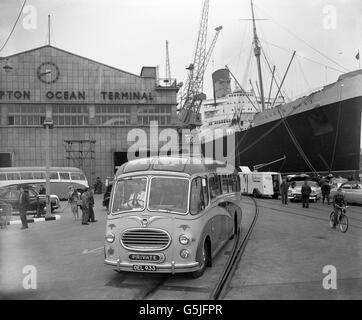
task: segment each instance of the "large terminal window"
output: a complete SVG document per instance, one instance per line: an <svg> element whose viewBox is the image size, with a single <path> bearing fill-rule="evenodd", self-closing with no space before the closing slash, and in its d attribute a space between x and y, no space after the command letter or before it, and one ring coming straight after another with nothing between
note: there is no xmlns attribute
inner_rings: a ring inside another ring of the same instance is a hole
<svg viewBox="0 0 362 320"><path fill-rule="evenodd" d="M102 104L104 105L95 105L95 114L96 124L99 125L112 126L129 125L131 120L131 105L108 105Z"/></svg>
<svg viewBox="0 0 362 320"><path fill-rule="evenodd" d="M13 105L8 105L8 125L10 126L14 125L29 126L34 126L42 125L45 118L45 105L31 104L15 104Z"/></svg>
<svg viewBox="0 0 362 320"><path fill-rule="evenodd" d="M53 105L53 109L52 109L54 125L59 126L68 126L87 125L89 122L89 113L87 105L64 105L58 104L60 105Z"/></svg>
<svg viewBox="0 0 362 320"><path fill-rule="evenodd" d="M154 106L142 106L138 107L138 123L142 125L149 125L151 121L157 121L159 126L160 125L166 125L171 124L171 106L167 105L168 106L162 105L158 105Z"/></svg>

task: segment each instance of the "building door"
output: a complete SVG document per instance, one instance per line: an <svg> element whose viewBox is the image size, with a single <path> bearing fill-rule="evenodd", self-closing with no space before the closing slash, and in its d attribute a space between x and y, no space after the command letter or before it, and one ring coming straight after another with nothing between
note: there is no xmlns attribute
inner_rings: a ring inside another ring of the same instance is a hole
<svg viewBox="0 0 362 320"><path fill-rule="evenodd" d="M114 152L114 173L116 173L117 169L123 164L128 161L127 152Z"/></svg>
<svg viewBox="0 0 362 320"><path fill-rule="evenodd" d="M11 153L0 153L0 167L11 167L12 165Z"/></svg>

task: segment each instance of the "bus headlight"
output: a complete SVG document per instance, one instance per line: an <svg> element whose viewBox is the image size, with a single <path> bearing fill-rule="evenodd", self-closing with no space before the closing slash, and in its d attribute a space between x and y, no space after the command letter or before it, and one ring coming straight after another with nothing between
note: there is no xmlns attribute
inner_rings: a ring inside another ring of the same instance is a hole
<svg viewBox="0 0 362 320"><path fill-rule="evenodd" d="M180 252L180 256L185 259L186 259L188 258L190 254L188 250L184 249L183 248Z"/></svg>
<svg viewBox="0 0 362 320"><path fill-rule="evenodd" d="M180 235L179 240L179 242L183 245L187 245L189 243L190 239L187 235Z"/></svg>
<svg viewBox="0 0 362 320"><path fill-rule="evenodd" d="M105 239L108 243L113 243L115 239L115 235L112 233L110 232L106 234Z"/></svg>

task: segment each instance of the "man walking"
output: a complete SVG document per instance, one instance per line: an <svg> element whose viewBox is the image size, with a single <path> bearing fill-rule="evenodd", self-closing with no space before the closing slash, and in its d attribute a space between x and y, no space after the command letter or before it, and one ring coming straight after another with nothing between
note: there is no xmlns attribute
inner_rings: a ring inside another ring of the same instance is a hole
<svg viewBox="0 0 362 320"><path fill-rule="evenodd" d="M288 202L288 197L289 183L287 182L285 177L284 177L282 182L280 186L280 191L282 202L282 204L287 204Z"/></svg>
<svg viewBox="0 0 362 320"><path fill-rule="evenodd" d="M89 218L88 222L95 222L98 220L95 220L94 207L94 188L92 187L90 187L89 194Z"/></svg>
<svg viewBox="0 0 362 320"><path fill-rule="evenodd" d="M321 187L322 195L323 199L322 197L323 204L323 206L326 198L327 200L328 205L330 205L330 193L331 187L328 181L324 181L323 185Z"/></svg>
<svg viewBox="0 0 362 320"><path fill-rule="evenodd" d="M303 208L309 208L309 197L312 191L310 185L309 187L308 182L309 181L305 180L303 185L301 189L301 197Z"/></svg>
<svg viewBox="0 0 362 320"><path fill-rule="evenodd" d="M26 215L29 203L29 197L28 192L25 191L23 186L21 186L19 190L20 190L19 201L19 213L22 224L21 230L26 229L28 228L27 218Z"/></svg>
<svg viewBox="0 0 362 320"><path fill-rule="evenodd" d="M82 204L82 225L88 225L89 213L89 192L87 187L81 196Z"/></svg>

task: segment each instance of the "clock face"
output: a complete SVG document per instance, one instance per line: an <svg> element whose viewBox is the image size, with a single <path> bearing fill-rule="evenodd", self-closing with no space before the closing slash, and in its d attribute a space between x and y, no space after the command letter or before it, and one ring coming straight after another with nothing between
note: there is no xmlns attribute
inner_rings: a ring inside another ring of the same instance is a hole
<svg viewBox="0 0 362 320"><path fill-rule="evenodd" d="M48 84L56 82L58 79L60 74L59 69L57 65L51 62L44 62L38 67L37 71L37 75L40 81L41 81Z"/></svg>

